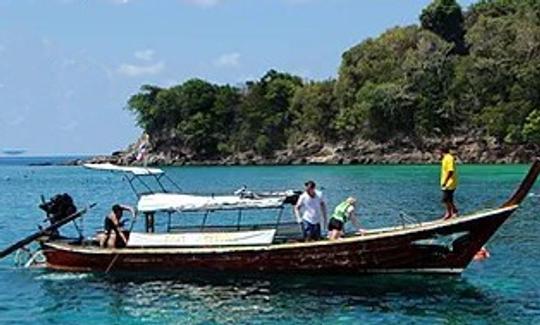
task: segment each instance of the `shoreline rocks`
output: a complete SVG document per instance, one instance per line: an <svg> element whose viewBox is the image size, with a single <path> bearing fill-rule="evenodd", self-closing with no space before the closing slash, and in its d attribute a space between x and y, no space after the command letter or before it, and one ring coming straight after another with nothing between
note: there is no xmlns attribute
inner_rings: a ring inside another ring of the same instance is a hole
<svg viewBox="0 0 540 325"><path fill-rule="evenodd" d="M425 139L420 143L416 143L409 139L404 138L397 141L378 143L368 140L360 140L350 143L319 143L311 139L304 140L286 149L276 150L272 155L266 156L259 155L252 150L214 159L201 159L185 154L180 150L168 148L160 148L149 152L146 159L148 165L175 166L229 166L274 165L366 165L379 164L383 165L418 164L435 164L440 161L437 152L441 145L441 140L435 139ZM461 162L465 163L494 164L527 163L540 154L540 148L536 145L511 145L498 143L494 138L486 137L458 136L450 140L454 151ZM72 161L69 165L78 165L89 162L94 163L103 163L107 162L124 165L141 165L135 159L140 139L125 150L115 152L109 156L96 156L87 161Z"/></svg>

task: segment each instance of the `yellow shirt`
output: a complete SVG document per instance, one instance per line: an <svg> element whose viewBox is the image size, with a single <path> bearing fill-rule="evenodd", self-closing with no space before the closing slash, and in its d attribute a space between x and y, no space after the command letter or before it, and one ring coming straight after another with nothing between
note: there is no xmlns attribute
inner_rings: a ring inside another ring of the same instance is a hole
<svg viewBox="0 0 540 325"><path fill-rule="evenodd" d="M440 181L441 183L441 187L446 190L455 190L458 184L457 176L457 172L455 164L455 158L449 153L444 155L441 165L441 177ZM446 184L446 187L444 187L444 182L448 176L449 172L453 172L453 175L451 176Z"/></svg>

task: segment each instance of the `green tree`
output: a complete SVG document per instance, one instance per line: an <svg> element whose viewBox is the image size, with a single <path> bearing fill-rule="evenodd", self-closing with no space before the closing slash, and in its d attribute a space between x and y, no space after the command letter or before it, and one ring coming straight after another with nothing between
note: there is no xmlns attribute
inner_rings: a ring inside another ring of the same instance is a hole
<svg viewBox="0 0 540 325"><path fill-rule="evenodd" d="M453 129L460 121L456 108L448 101L454 76L454 58L450 55L453 46L429 31L422 31L418 34L417 47L408 51L403 66L405 79L404 83L409 93L414 94L416 106L415 123L414 128L418 135L437 135L451 133Z"/></svg>
<svg viewBox="0 0 540 325"><path fill-rule="evenodd" d="M312 82L302 87L297 88L291 103L291 114L292 122L290 134L293 138L310 135L323 141L331 140L335 138L334 122L338 110L335 99L333 95L335 80L328 80L321 82Z"/></svg>
<svg viewBox="0 0 540 325"><path fill-rule="evenodd" d="M411 26L403 28L395 28L388 31L376 39L369 39L348 50L343 54L339 72L339 76L336 85L336 97L340 109L344 110L351 109L355 104L357 93L363 86L367 82L378 83L399 81L403 76L402 65L404 61L406 53L410 50L416 47L419 29L415 26Z"/></svg>
<svg viewBox="0 0 540 325"><path fill-rule="evenodd" d="M525 124L523 128L523 137L528 141L538 144L540 144L540 110L534 109L527 118Z"/></svg>
<svg viewBox="0 0 540 325"><path fill-rule="evenodd" d="M429 30L440 36L447 41L454 44L455 48L455 53L460 54L466 54L467 50L464 39L465 32L464 29L464 18L460 5L454 0L435 0L423 10L420 17L422 28Z"/></svg>
<svg viewBox="0 0 540 325"><path fill-rule="evenodd" d="M287 131L291 124L290 107L292 98L297 88L302 87L302 80L298 77L285 73L281 73L274 70L269 70L259 81L248 83L243 100L239 106L239 113L237 117L238 132L233 137L232 142L234 147L238 150L245 150L254 149L261 154L267 154L273 150L283 148L287 142ZM254 147L255 139L260 145Z"/></svg>
<svg viewBox="0 0 540 325"><path fill-rule="evenodd" d="M127 109L136 115L137 123L142 128L151 133L160 129L166 119L164 112L160 111L156 104L156 99L158 95L162 90L161 88L150 85L144 85L140 87L140 92L130 97L126 109Z"/></svg>
<svg viewBox="0 0 540 325"><path fill-rule="evenodd" d="M387 140L400 135L408 135L414 132L414 122L415 100L413 96L406 91L402 85L394 83L384 83L378 85L370 82L365 84L358 93L356 104L353 109L341 113L336 122L341 135L346 138L349 134L362 133L376 140L381 141Z"/></svg>

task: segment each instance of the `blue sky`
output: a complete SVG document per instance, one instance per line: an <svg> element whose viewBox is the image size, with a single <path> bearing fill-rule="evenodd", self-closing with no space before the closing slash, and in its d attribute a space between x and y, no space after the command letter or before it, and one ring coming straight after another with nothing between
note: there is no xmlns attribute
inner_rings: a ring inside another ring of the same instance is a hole
<svg viewBox="0 0 540 325"><path fill-rule="evenodd" d="M374 37L390 27L417 23L419 12L430 0L47 0L0 0L0 148L27 148L30 155L65 154L101 154L124 148L140 134L132 115L123 109L129 96L137 91L142 84L173 85L194 77L203 78L214 82L235 84L258 77L271 68L294 73L308 79L322 79L335 76L343 51L368 37ZM467 8L474 0L462 0L461 5Z"/></svg>

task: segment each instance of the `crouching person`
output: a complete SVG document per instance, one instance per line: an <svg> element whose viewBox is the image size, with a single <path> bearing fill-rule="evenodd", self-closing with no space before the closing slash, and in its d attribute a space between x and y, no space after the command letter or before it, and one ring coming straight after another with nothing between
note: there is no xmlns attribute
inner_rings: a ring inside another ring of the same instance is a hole
<svg viewBox="0 0 540 325"><path fill-rule="evenodd" d="M357 230L358 233L365 233L365 231L359 227L360 225L356 216L356 198L350 197L344 201L337 206L336 207L330 219L328 226L329 235L329 239L332 240L338 239L344 236L344 229L346 222L350 220L353 225Z"/></svg>
<svg viewBox="0 0 540 325"><path fill-rule="evenodd" d="M123 223L121 219L122 219L123 211L130 211L134 218L135 215L135 211L132 207L121 205L115 204L112 208L112 210L109 214L105 219L104 224L104 232L99 239L101 247L110 248L121 247L125 247L127 244L127 240L126 236L123 231L122 226Z"/></svg>

